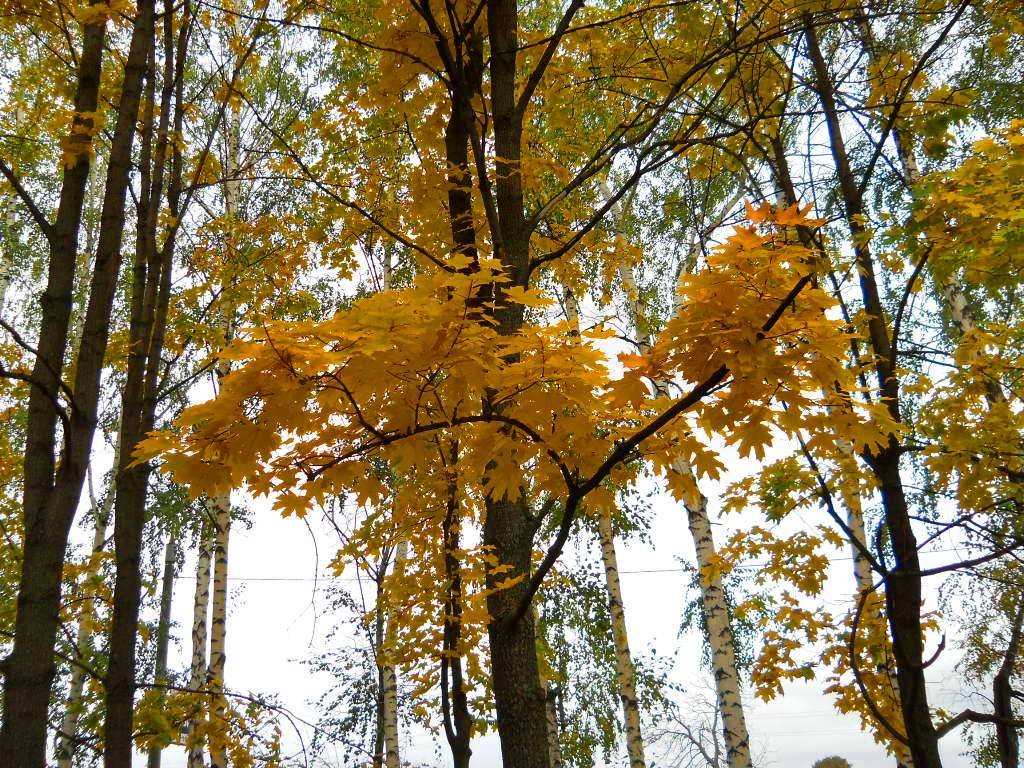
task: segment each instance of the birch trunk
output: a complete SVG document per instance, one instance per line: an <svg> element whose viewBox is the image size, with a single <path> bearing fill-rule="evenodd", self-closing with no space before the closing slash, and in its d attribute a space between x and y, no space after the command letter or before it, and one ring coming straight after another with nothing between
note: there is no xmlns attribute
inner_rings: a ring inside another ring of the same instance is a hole
<svg viewBox="0 0 1024 768"><path fill-rule="evenodd" d="M635 670L629 648L610 510L601 509L598 518L598 529L608 594L615 651L617 681L625 720L627 753L629 758L630 768L645 768L646 764L635 680ZM553 712L554 702L549 694L549 707Z"/></svg>
<svg viewBox="0 0 1024 768"><path fill-rule="evenodd" d="M398 701L397 678L395 667L389 660L381 664L383 684L383 724L385 748L385 767L390 768L400 768L400 756L398 718ZM385 634L384 649L385 655L392 652L397 632L397 621L393 612L388 616ZM408 557L408 541L403 539L396 546L394 573L400 573L404 568L404 564Z"/></svg>
<svg viewBox="0 0 1024 768"><path fill-rule="evenodd" d="M716 692L726 748L726 757L728 768L752 768L748 735L735 656L735 643L724 589L715 565L717 558L710 521L707 512L707 498L701 493L697 504L686 503L689 527L695 548L701 597L701 603L711 650ZM682 475L692 475L692 470L686 462L677 459L671 470Z"/></svg>
<svg viewBox="0 0 1024 768"><path fill-rule="evenodd" d="M10 287L15 273L13 261L14 255L14 250L12 246L12 235L15 223L15 202L13 198L7 202L5 214L5 230L0 241L0 314L5 306L6 294ZM17 119L17 110L14 117Z"/></svg>
<svg viewBox="0 0 1024 768"><path fill-rule="evenodd" d="M610 511L601 509L598 519L598 531L609 603L615 655L616 680L625 724L627 753L631 768L645 768L646 764L638 700L635 682L635 667L630 653L613 531ZM568 288L565 293L566 314L574 333L580 334L580 319L578 301ZM549 721L554 713L554 703L549 692L547 693Z"/></svg>
<svg viewBox="0 0 1024 768"><path fill-rule="evenodd" d="M196 574L196 585L194 595L193 622L191 634L192 640L192 653L188 689L197 693L194 714L188 728L192 743L189 748L188 759L188 768L201 768L204 764L202 742L196 733L201 716L202 707L198 693L204 686L207 655L207 635L209 600L211 548L211 525L209 520L204 520L200 537Z"/></svg>
<svg viewBox="0 0 1024 768"><path fill-rule="evenodd" d="M212 704L210 754L211 768L226 768L227 703L224 692L226 657L226 614L228 594L227 578L231 511L230 492L215 495L211 500L211 514L215 522L215 530L210 639L210 660L207 678L208 686L215 692ZM225 178L223 186L225 218L228 222L228 234L226 238L226 248L229 258L234 258L236 245L231 231L232 223L238 215L240 187L240 114L237 105L232 104L225 132ZM234 307L229 305L223 311L224 340L225 346L232 339L234 324ZM216 368L217 383L231 372L228 362L221 359ZM232 34L236 31L232 20Z"/></svg>
<svg viewBox="0 0 1024 768"><path fill-rule="evenodd" d="M85 665L72 664L65 713L61 723L55 754L58 768L71 768L74 756L80 715L80 709L86 677ZM101 504L95 508L95 520L94 533L90 553L90 560L96 560L104 548L114 497L112 479L111 486L107 488ZM75 656L80 659L90 651L94 625L95 607L94 601L87 595L79 619L77 637L75 643ZM115 445L113 466L117 468L119 461L119 440Z"/></svg>
<svg viewBox="0 0 1024 768"><path fill-rule="evenodd" d="M226 744L225 740L227 724L226 713L227 708L224 693L224 680L226 660L226 623L228 554L230 527L230 494L220 494L213 499L211 512L215 513L215 530L213 580L210 637L210 661L208 673L208 686L215 692L212 710L213 732L216 736L211 737L210 750L211 768L226 768Z"/></svg>
<svg viewBox="0 0 1024 768"><path fill-rule="evenodd" d="M744 713L735 653L735 639L730 619L726 595L715 566L717 555L711 526L707 511L707 498L701 493L696 503L684 502L690 532L694 543L698 572L698 582L701 594L701 608L706 627L711 652L716 695L721 716L728 768L751 768L750 741ZM645 353L651 349L652 338L643 321L645 312L632 271L621 266L619 277L630 300L633 324L641 351ZM670 471L680 475L693 477L692 469L686 460L678 459L671 465ZM665 388L666 382L655 382L655 389L660 392Z"/></svg>
<svg viewBox="0 0 1024 768"><path fill-rule="evenodd" d="M559 726L556 707L557 690L551 687L543 672L540 672L540 680L545 696L545 710L547 729L547 749L550 768L563 768L564 764L559 741Z"/></svg>

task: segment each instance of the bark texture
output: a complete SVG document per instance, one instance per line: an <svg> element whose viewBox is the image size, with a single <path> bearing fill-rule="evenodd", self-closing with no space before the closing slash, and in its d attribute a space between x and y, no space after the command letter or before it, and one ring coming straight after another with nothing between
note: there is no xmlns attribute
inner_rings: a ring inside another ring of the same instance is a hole
<svg viewBox="0 0 1024 768"><path fill-rule="evenodd" d="M203 754L203 741L197 733L202 716L201 698L198 692L204 689L207 655L208 620L213 526L209 519L204 519L200 539L196 570L196 582L193 604L193 620L191 632L192 649L188 689L197 693L196 708L188 728L189 734L188 768L200 768L204 765Z"/></svg>
<svg viewBox="0 0 1024 768"><path fill-rule="evenodd" d="M168 657L170 637L171 613L178 547L178 541L175 532L170 532L166 543L161 585L160 607L156 643L154 670L154 681L156 685L166 684L168 679ZM155 746L149 749L147 756L147 768L160 768L162 760L162 748Z"/></svg>
<svg viewBox="0 0 1024 768"><path fill-rule="evenodd" d="M215 692L212 705L211 719L214 723L215 738L211 738L210 749L211 768L226 768L226 745L225 740L227 707L224 689L226 658L226 619L228 596L228 582L227 584L231 504L229 494L220 494L213 499L211 505L215 513L215 528L212 600L210 634L210 660L207 678L208 687Z"/></svg>
<svg viewBox="0 0 1024 768"><path fill-rule="evenodd" d="M631 768L643 768L646 764L639 709L636 691L635 670L629 648L611 516L610 511L602 510L598 516L598 529L610 609L615 650L617 682L625 720L627 751Z"/></svg>

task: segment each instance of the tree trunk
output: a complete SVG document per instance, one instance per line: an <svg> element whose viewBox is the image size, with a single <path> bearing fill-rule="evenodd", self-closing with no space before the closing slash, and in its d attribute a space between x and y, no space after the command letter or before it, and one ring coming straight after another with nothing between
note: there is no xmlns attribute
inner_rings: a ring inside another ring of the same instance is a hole
<svg viewBox="0 0 1024 768"><path fill-rule="evenodd" d="M921 619L922 584L918 550L900 474L901 447L893 435L885 448L863 456L877 480L896 565L886 576L886 611L892 637L901 706L909 749L915 768L941 768L937 734L929 711L923 660L923 631ZM857 262L863 303L868 319L868 340L874 356L880 397L894 420L900 421L899 384L892 355L893 346L875 274L874 263L863 221L863 202L849 160L840 125L833 87L811 17L805 16L804 32L816 82L816 88L824 111L830 146Z"/></svg>
<svg viewBox="0 0 1024 768"><path fill-rule="evenodd" d="M0 312L2 312L5 304L6 296L15 274L13 262L14 257L13 234L16 221L14 202L13 199L6 202L4 214L5 226L3 232L0 236ZM15 121L17 118L17 111L15 111Z"/></svg>
<svg viewBox="0 0 1024 768"><path fill-rule="evenodd" d="M171 613L178 544L176 534L172 531L168 536L166 547L162 577L159 618L157 630L156 651L154 669L154 681L156 685L166 684L168 677L168 658L170 635ZM154 746L149 749L147 760L147 768L161 768L162 748Z"/></svg>
<svg viewBox="0 0 1024 768"><path fill-rule="evenodd" d="M155 47L149 44L145 118L141 143L137 241L133 270L128 369L122 399L121 466L118 475L114 525L116 571L104 729L104 768L130 768L132 756L134 700L137 667L136 646L142 591L142 539L147 517L146 504L151 468L150 462L132 463L136 446L154 426L156 399L170 292L174 235L171 231L161 249L157 243L157 223L163 192L175 71L173 55L172 8L165 2L163 83L159 107L160 119L154 148L155 80ZM149 43L153 43L153 3L146 11L150 18Z"/></svg>
<svg viewBox="0 0 1024 768"><path fill-rule="evenodd" d="M1010 723L1014 719L1013 700L1014 694L1011 683L1015 671L1024 620L1024 596L1020 596L1017 611L1011 627L1011 634L1003 660L993 682L993 692L994 714L1004 721L996 724L996 739L1001 768L1019 768L1020 751L1016 726Z"/></svg>
<svg viewBox="0 0 1024 768"><path fill-rule="evenodd" d="M215 495L211 502L215 510L216 532L214 547L214 568L211 625L210 663L208 673L208 686L216 692L213 702L212 720L215 724L210 745L211 768L227 768L226 738L228 726L227 717L227 703L224 692L226 657L226 616L228 597L227 579L231 509L230 492ZM237 245L231 232L238 213L240 185L240 117L237 104L229 104L229 116L225 129L225 180L223 185L225 217L228 223L228 234L226 238L226 251L229 258L234 258ZM234 329L234 307L229 305L223 309L224 343L230 343ZM230 373L230 365L223 359L217 363L216 374L218 383ZM236 32L235 20L232 16L231 31Z"/></svg>
<svg viewBox="0 0 1024 768"><path fill-rule="evenodd" d="M84 26L74 102L75 116L66 141L77 153L65 162L56 220L47 235L49 259L46 289L40 298L42 316L29 398L24 465L23 511L25 531L12 650L3 663L3 722L0 728L0 764L14 768L36 768L46 763L47 710L56 669L53 653L58 629L62 570L74 509L70 504L58 504L53 491L58 413L56 405L68 338L81 219L90 167L89 138L96 132L92 116L97 109L105 31L104 23ZM85 466L76 466L84 477Z"/></svg>
<svg viewBox="0 0 1024 768"><path fill-rule="evenodd" d="M228 595L227 577L231 503L229 494L222 494L214 498L212 505L216 511L216 535L214 547L214 567L211 624L210 664L208 674L208 686L215 692L211 719L215 722L210 745L211 768L226 768L226 750L227 710L224 688L226 657L226 614Z"/></svg>
<svg viewBox="0 0 1024 768"><path fill-rule="evenodd" d="M626 731L626 744L631 768L644 768L646 764L635 681L635 670L629 648L613 533L611 515L608 510L602 509L598 515L598 528L610 609L615 651L617 681L623 709Z"/></svg>
<svg viewBox="0 0 1024 768"><path fill-rule="evenodd" d="M685 503L690 530L695 546L702 609L711 648L714 678L726 749L726 757L728 768L752 768L749 739L740 691L740 682L736 665L735 644L726 597L716 566L717 560L710 523L707 513L707 500L701 493L697 504ZM672 468L677 474L693 474L685 462L677 461Z"/></svg>
<svg viewBox="0 0 1024 768"><path fill-rule="evenodd" d="M701 607L711 652L715 687L722 724L728 768L748 768L752 765L749 744L750 740L743 709L739 674L735 654L735 640L725 592L715 567L717 556L711 525L707 513L707 499L701 493L696 502L684 502L698 567L698 583L701 593ZM653 339L644 320L645 310L631 270L622 266L619 271L620 279L630 299L634 330L642 353L650 351ZM670 469L673 473L693 477L692 468L683 460L675 460ZM655 382L655 391L665 390L666 382Z"/></svg>
<svg viewBox="0 0 1024 768"><path fill-rule="evenodd" d="M194 595L192 634L192 650L188 690L196 692L195 710L189 724L188 768L202 768L204 763L202 737L197 733L203 710L207 702L206 698L198 692L204 689L207 654L207 636L210 578L210 569L213 525L208 518L204 518L200 535L196 572L196 583Z"/></svg>
<svg viewBox="0 0 1024 768"><path fill-rule="evenodd" d="M446 514L443 523L444 563L446 588L446 597L444 611L441 669L442 703L445 732L452 754L454 768L469 768L473 719L470 712L463 668L462 617L464 595L461 562L456 553L460 550L461 534L460 505L456 481L459 452L457 440L448 444L447 456L443 448L439 448L447 476Z"/></svg>

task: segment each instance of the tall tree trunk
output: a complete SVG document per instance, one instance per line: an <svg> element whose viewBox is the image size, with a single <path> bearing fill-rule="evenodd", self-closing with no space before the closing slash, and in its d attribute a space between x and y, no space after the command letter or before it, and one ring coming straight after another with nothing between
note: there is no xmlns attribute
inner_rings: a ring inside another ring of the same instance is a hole
<svg viewBox="0 0 1024 768"><path fill-rule="evenodd" d="M695 546L702 609L712 654L713 672L726 749L726 760L729 768L748 768L752 766L748 734L742 702L735 653L735 643L725 591L716 567L717 559L707 507L707 498L701 493L697 503L686 502L689 527ZM678 474L692 474L691 468L684 462L677 460L671 469Z"/></svg>
<svg viewBox="0 0 1024 768"><path fill-rule="evenodd" d="M644 768L646 764L639 709L636 691L635 670L629 648L611 517L610 510L603 509L598 512L598 529L610 609L615 650L617 682L625 720L627 753L629 757L630 768Z"/></svg>
<svg viewBox="0 0 1024 768"><path fill-rule="evenodd" d="M46 757L47 710L56 669L54 651L59 618L61 576L74 510L58 503L54 493L59 393L69 331L81 220L90 168L90 141L96 130L93 119L98 103L105 25L100 23L84 26L78 66L73 121L66 141L74 154L65 160L59 204L54 223L46 234L49 250L47 286L40 298L42 315L29 397L24 465L23 509L25 534L12 651L3 662L3 722L0 728L0 764L14 768L44 766ZM84 476L84 465L77 466Z"/></svg>
<svg viewBox="0 0 1024 768"><path fill-rule="evenodd" d="M36 767L45 764L48 703L55 673L54 649L59 619L61 578L69 533L81 494L96 425L100 383L120 265L126 193L132 166L132 153L143 79L153 32L153 0L140 0L128 52L109 158L97 249L72 390L74 407L66 417L60 462L55 461L60 380L63 371L82 209L89 168L86 160L97 102L105 24L85 25L69 147L73 148L73 165L65 170L56 222L47 234L51 249L47 288L41 300L43 313L29 404L24 475L25 536L12 652L5 662L3 727L0 731L0 763L7 768Z"/></svg>
<svg viewBox="0 0 1024 768"><path fill-rule="evenodd" d="M224 686L226 659L226 616L228 597L228 586L227 582L231 503L229 494L219 494L213 500L212 505L215 510L215 526L213 592L212 597L210 659L208 674L208 686L215 691L211 716L215 724L210 745L211 768L226 768L226 746L227 710Z"/></svg>
<svg viewBox="0 0 1024 768"><path fill-rule="evenodd" d="M439 444L439 449L447 476L446 514L443 523L444 561L446 588L446 599L444 608L441 671L442 702L445 733L452 753L454 768L469 768L473 719L469 709L463 666L462 631L462 615L464 594L461 561L456 553L460 550L461 536L460 504L457 485L458 443L454 440L449 443L447 456Z"/></svg>
<svg viewBox="0 0 1024 768"><path fill-rule="evenodd" d="M383 666L377 665L377 688L375 704L375 721L374 744L372 764L374 768L383 768L385 755L384 726L384 687L385 683ZM375 608L375 622L373 640L373 648L375 656L379 656L382 650L384 635L385 616L383 607L378 598ZM380 593L380 581L378 581L378 597Z"/></svg>
<svg viewBox="0 0 1024 768"><path fill-rule="evenodd" d="M206 674L209 597L213 524L208 517L204 517L200 536L197 560L191 636L192 649L188 690L195 692L196 698L193 713L188 726L189 737L188 758L188 768L203 768L203 744L199 732L199 725L207 700L199 692L204 689Z"/></svg>
<svg viewBox="0 0 1024 768"><path fill-rule="evenodd" d="M2 312L6 301L6 295L15 274L13 262L14 256L14 228L16 223L15 202L13 198L5 202L4 211L4 229L0 237L0 312ZM14 117L17 121L17 110Z"/></svg>
<svg viewBox="0 0 1024 768"><path fill-rule="evenodd" d="M58 768L71 768L75 752L84 687L87 675L84 664L72 664L67 699L55 750ZM98 566L98 560L104 548L114 498L113 477L110 485L105 491L101 504L94 509L95 522L89 561ZM95 613L95 599L87 593L79 616L77 636L75 642L75 655L80 659L87 658L92 645L93 626ZM116 446L113 464L115 472L119 462Z"/></svg>
<svg viewBox="0 0 1024 768"><path fill-rule="evenodd" d="M552 768L563 768L564 764L560 741L560 732L557 708L558 689L550 684L543 672L541 672L541 687L545 694L545 712L547 731L547 749L549 762Z"/></svg>
<svg viewBox="0 0 1024 768"><path fill-rule="evenodd" d="M226 658L226 617L228 597L228 562L231 519L231 503L230 492L217 494L211 501L215 510L216 533L214 545L214 567L212 600L210 662L208 673L208 684L215 692L211 718L215 724L210 745L211 768L227 768L226 740L227 732L227 702L224 693ZM240 116L237 104L233 102L228 108L229 114L225 130L225 179L223 185L225 217L227 221L226 251L229 258L235 258L237 245L231 232L239 212L240 175ZM223 310L224 344L230 343L234 329L234 307L229 304ZM222 358L215 369L218 383L230 373L230 364ZM236 19L232 15L231 34L236 32Z"/></svg>
<svg viewBox="0 0 1024 768"><path fill-rule="evenodd" d="M146 521L146 503L151 467L149 462L133 463L135 447L154 426L157 390L170 293L174 230L169 231L162 248L157 245L158 213L162 201L176 69L174 60L173 7L165 1L163 33L164 51L159 127L153 125L157 107L155 85L154 8L151 0L146 12L149 17L146 105L140 156L140 187L136 254L133 269L128 369L122 399L121 466L118 475L114 527L116 573L113 614L110 636L110 662L107 679L104 755L104 768L130 768L132 756L137 633L142 594L142 539ZM168 197L173 213L177 204L173 196L181 179L171 178Z"/></svg>
<svg viewBox="0 0 1024 768"><path fill-rule="evenodd" d="M611 510L601 508L598 512L598 533L608 595L615 656L616 679L625 723L627 752L631 768L643 768L646 764L639 706L635 683L636 673L629 646L613 530ZM572 332L579 336L580 325L578 301L568 288L565 293L566 310ZM553 693L547 690L547 712L550 725L554 711ZM634 323L636 326L638 314L634 310Z"/></svg>
<svg viewBox="0 0 1024 768"><path fill-rule="evenodd" d="M168 680L168 659L170 636L171 613L178 545L177 534L171 530L166 544L161 586L160 608L157 632L154 671L154 681L156 685L166 684ZM157 745L149 749L147 757L147 768L160 768L163 749Z"/></svg>
<svg viewBox="0 0 1024 768"><path fill-rule="evenodd" d="M728 768L751 768L750 743L742 701L740 681L735 652L735 640L725 591L715 565L718 559L707 509L707 498L700 493L695 501L684 501L689 527L694 544L697 566L698 583L701 594L701 608L711 652L715 688L722 725ZM646 313L633 274L628 268L622 267L618 273L631 303L632 320L637 341L643 354L650 351L653 339L645 319ZM692 469L685 460L674 461L669 470L679 475L693 477ZM659 392L665 388L666 382L656 382L655 387Z"/></svg>
<svg viewBox="0 0 1024 768"><path fill-rule="evenodd" d="M886 576L886 611L892 637L897 679L907 740L915 768L941 768L937 734L928 705L923 656L923 629L921 620L922 586L918 548L900 474L901 446L894 434L883 449L867 452L864 458L877 480L896 565ZM877 282L869 241L870 237L863 224L863 201L851 167L840 125L833 86L811 16L805 16L804 33L815 77L816 89L824 111L831 152L837 173L848 226L853 240L863 303L868 319L868 340L874 356L880 397L894 420L900 422L899 384L892 354L893 348Z"/></svg>
<svg viewBox="0 0 1024 768"><path fill-rule="evenodd" d="M868 540L862 502L859 491L854 491L850 494L844 494L844 504L846 508L848 534L853 565L856 592L859 598L875 590L873 570L868 558L864 554L868 549ZM785 204L791 206L799 203L781 136L777 135L771 141L771 155L767 158L780 188L780 197ZM913 760L906 744L891 736L884 723L877 723L877 727L883 730L896 757L899 768L913 768ZM890 686L888 693L892 696L897 709L902 710L896 670L891 655L887 655L884 663ZM798 233L804 245L817 252L823 263L828 260L823 245L808 228L800 227ZM836 440L836 444L852 471L856 471L857 455L852 444L840 435ZM856 341L850 340L855 359L860 360ZM885 616L879 611L880 618L885 622ZM867 382L862 380L866 388Z"/></svg>
<svg viewBox="0 0 1024 768"><path fill-rule="evenodd" d="M512 566L512 573L524 576L515 586L497 589L497 582L505 579L488 572L489 647L498 728L504 768L550 768L547 746L546 694L541 685L536 652L536 631L532 611L525 610L532 567L532 554L538 525L531 514L530 501L523 496L501 498L487 496L483 538L502 564ZM516 285L527 286L530 232L525 217L521 170L523 121L526 104L517 104L518 9L516 0L487 0L487 27L490 44L490 78L494 141L496 221L491 224L491 237L496 254ZM523 307L504 303L500 297L494 315L500 334L514 335L523 323Z"/></svg>

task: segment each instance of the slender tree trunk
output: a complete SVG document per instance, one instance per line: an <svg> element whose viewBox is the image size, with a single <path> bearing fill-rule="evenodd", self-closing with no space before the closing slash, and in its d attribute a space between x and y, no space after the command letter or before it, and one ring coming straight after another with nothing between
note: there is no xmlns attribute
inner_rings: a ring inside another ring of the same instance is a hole
<svg viewBox="0 0 1024 768"><path fill-rule="evenodd" d="M918 548L900 474L901 445L892 435L887 446L863 456L877 480L896 565L886 578L886 612L892 636L901 706L908 744L915 768L942 768L937 735L928 704L923 658L923 629L921 619L922 589ZM874 263L863 221L863 203L849 160L840 125L833 87L812 19L805 15L804 33L815 76L817 93L822 104L848 225L853 239L863 301L868 320L868 338L874 356L880 396L895 421L900 421L899 384L892 355L893 347L875 275Z"/></svg>
<svg viewBox="0 0 1024 768"><path fill-rule="evenodd" d="M211 768L226 768L226 748L227 710L224 686L226 659L226 615L228 596L227 578L231 504L229 493L215 496L212 506L215 510L216 530L214 549L214 567L211 624L210 662L208 676L208 685L215 693L212 716L215 724L210 746Z"/></svg>
<svg viewBox="0 0 1024 768"><path fill-rule="evenodd" d="M627 752L631 768L643 768L646 764L638 699L636 691L635 668L630 651L620 583L611 514L610 510L602 509L598 513L598 531L609 603L615 655L616 680L625 723ZM568 289L565 295L567 315L574 333L580 335L580 326L578 302ZM553 697L548 690L547 701L547 710L549 725L554 711ZM634 310L634 325L640 315Z"/></svg>
<svg viewBox="0 0 1024 768"><path fill-rule="evenodd" d="M168 680L168 660L173 592L178 546L177 535L173 531L168 534L166 546L161 584L160 611L157 631L156 650L154 669L154 681L156 685L166 684ZM161 768L162 748L154 745L149 751L147 757L147 768Z"/></svg>
<svg viewBox="0 0 1024 768"><path fill-rule="evenodd" d="M0 239L0 312L2 312L5 305L6 295L13 280L15 272L13 263L14 255L14 227L16 222L15 209L15 203L13 199L6 201L4 214L5 228Z"/></svg>
<svg viewBox="0 0 1024 768"><path fill-rule="evenodd" d="M401 768L398 720L398 701L397 676L393 663L386 661L380 665L383 686L382 690L383 706L383 727L385 750L385 767L390 768ZM387 619L384 640L384 649L385 655L393 653L398 620L393 613ZM394 572L399 573L404 569L408 554L408 541L404 538L396 545Z"/></svg>
<svg viewBox="0 0 1024 768"><path fill-rule="evenodd" d="M705 624L711 653L716 694L721 717L728 768L748 768L752 765L749 744L750 740L742 704L740 680L735 653L735 639L724 588L715 566L718 560L711 526L707 511L707 499L700 493L697 500L684 502L690 532L694 543L698 572L698 583L701 593L701 609ZM624 288L631 299L632 318L636 336L642 352L650 351L652 338L644 319L646 313L632 273L628 268L621 268L619 274ZM676 460L669 469L676 474L693 477L692 468L683 460ZM656 390L661 391L666 385L662 382L655 382Z"/></svg>
<svg viewBox="0 0 1024 768"><path fill-rule="evenodd" d="M165 53L162 80L159 127L153 126L156 106L153 4L145 12L150 16L146 110L141 143L137 241L133 275L128 369L122 400L121 463L117 485L114 526L116 574L107 684L104 754L104 768L130 768L132 756L137 633L142 594L142 538L147 516L146 503L151 467L150 462L132 463L135 447L154 426L157 389L170 292L174 232L169 233L161 249L157 244L158 212L162 203L175 73L173 27L173 8L165 1L163 35ZM172 178L169 192L173 192L180 180ZM167 196L172 206L177 202Z"/></svg>
<svg viewBox="0 0 1024 768"><path fill-rule="evenodd" d="M541 687L545 694L545 711L547 735L547 750L549 762L552 768L563 768L564 764L560 741L560 733L557 708L558 689L550 685L542 671L541 674Z"/></svg>
<svg viewBox="0 0 1024 768"><path fill-rule="evenodd" d="M471 740L473 720L469 707L463 667L462 628L463 586L461 561L457 555L461 542L460 504L457 485L458 443L453 440L448 445L447 456L439 444L439 449L447 476L446 514L443 523L444 561L446 588L446 598L444 610L441 670L442 702L445 733L452 753L454 768L468 768L471 755Z"/></svg>
<svg viewBox="0 0 1024 768"><path fill-rule="evenodd" d="M195 710L188 727L189 735L188 768L203 768L203 745L201 736L197 732L207 700L198 693L204 688L206 672L210 575L213 525L208 518L204 518L200 537L196 571L196 584L194 593L193 620L191 635L192 649L188 690L196 692Z"/></svg>
<svg viewBox="0 0 1024 768"><path fill-rule="evenodd" d="M216 693L213 704L212 720L216 723L210 745L211 768L227 768L226 742L227 730L227 702L224 693L226 658L226 617L228 597L227 579L231 512L230 492L215 495L211 502L215 510L216 532L214 547L214 570L212 604L210 662L208 674L208 684ZM236 243L231 231L238 213L240 186L240 117L237 105L233 104L229 106L229 115L225 129L225 151L224 212L228 222L227 251L230 259L236 255ZM234 307L226 306L223 312L224 336L225 345L231 341L234 329ZM230 373L230 366L225 359L217 364L216 376L219 382ZM234 34L236 26L232 20L231 29Z"/></svg>
<svg viewBox="0 0 1024 768"><path fill-rule="evenodd" d="M74 154L65 161L59 204L54 224L46 234L49 250L47 286L40 298L42 316L29 398L24 465L23 513L25 530L12 651L3 662L3 722L0 731L0 764L13 768L35 768L46 763L47 710L56 669L54 651L59 618L61 576L74 509L70 504L60 504L54 493L59 391L68 339L81 220L90 168L90 143L96 129L92 118L97 109L105 31L104 23L86 25L83 30L74 101L75 115L66 141ZM76 468L84 479L85 465L80 463L66 471L68 489L73 490Z"/></svg>
<svg viewBox="0 0 1024 768"><path fill-rule="evenodd" d="M619 694L622 704L626 729L626 742L630 768L643 768L646 764L635 680L635 671L629 647L610 510L602 509L598 515L598 528L612 623Z"/></svg>
<svg viewBox="0 0 1024 768"><path fill-rule="evenodd" d="M750 768L752 764L750 753L749 739L742 702L735 653L735 643L725 591L716 567L717 560L710 521L707 514L707 499L701 494L697 503L685 503L690 530L695 547L702 608L711 647L714 678L726 749L726 757L728 768ZM693 474L686 462L677 461L671 470L679 474Z"/></svg>
<svg viewBox="0 0 1024 768"><path fill-rule="evenodd" d="M71 768L74 755L86 675L85 665L72 664L67 699L55 752L58 768ZM104 548L114 497L112 478L111 485L106 490L100 506L94 508L95 518L94 533L89 558L95 565ZM78 623L78 631L75 643L76 655L79 659L86 659L92 646L93 620L96 606L92 595L86 594ZM115 446L114 469L119 465L118 450Z"/></svg>
<svg viewBox="0 0 1024 768"><path fill-rule="evenodd" d="M373 755L373 768L383 768L385 748L384 735L384 688L385 684L383 666L377 665L377 681L374 748ZM378 656L381 652L384 638L384 631L385 617L383 607L378 599L375 609L374 648L374 654ZM379 594L379 583L378 581L378 596Z"/></svg>

